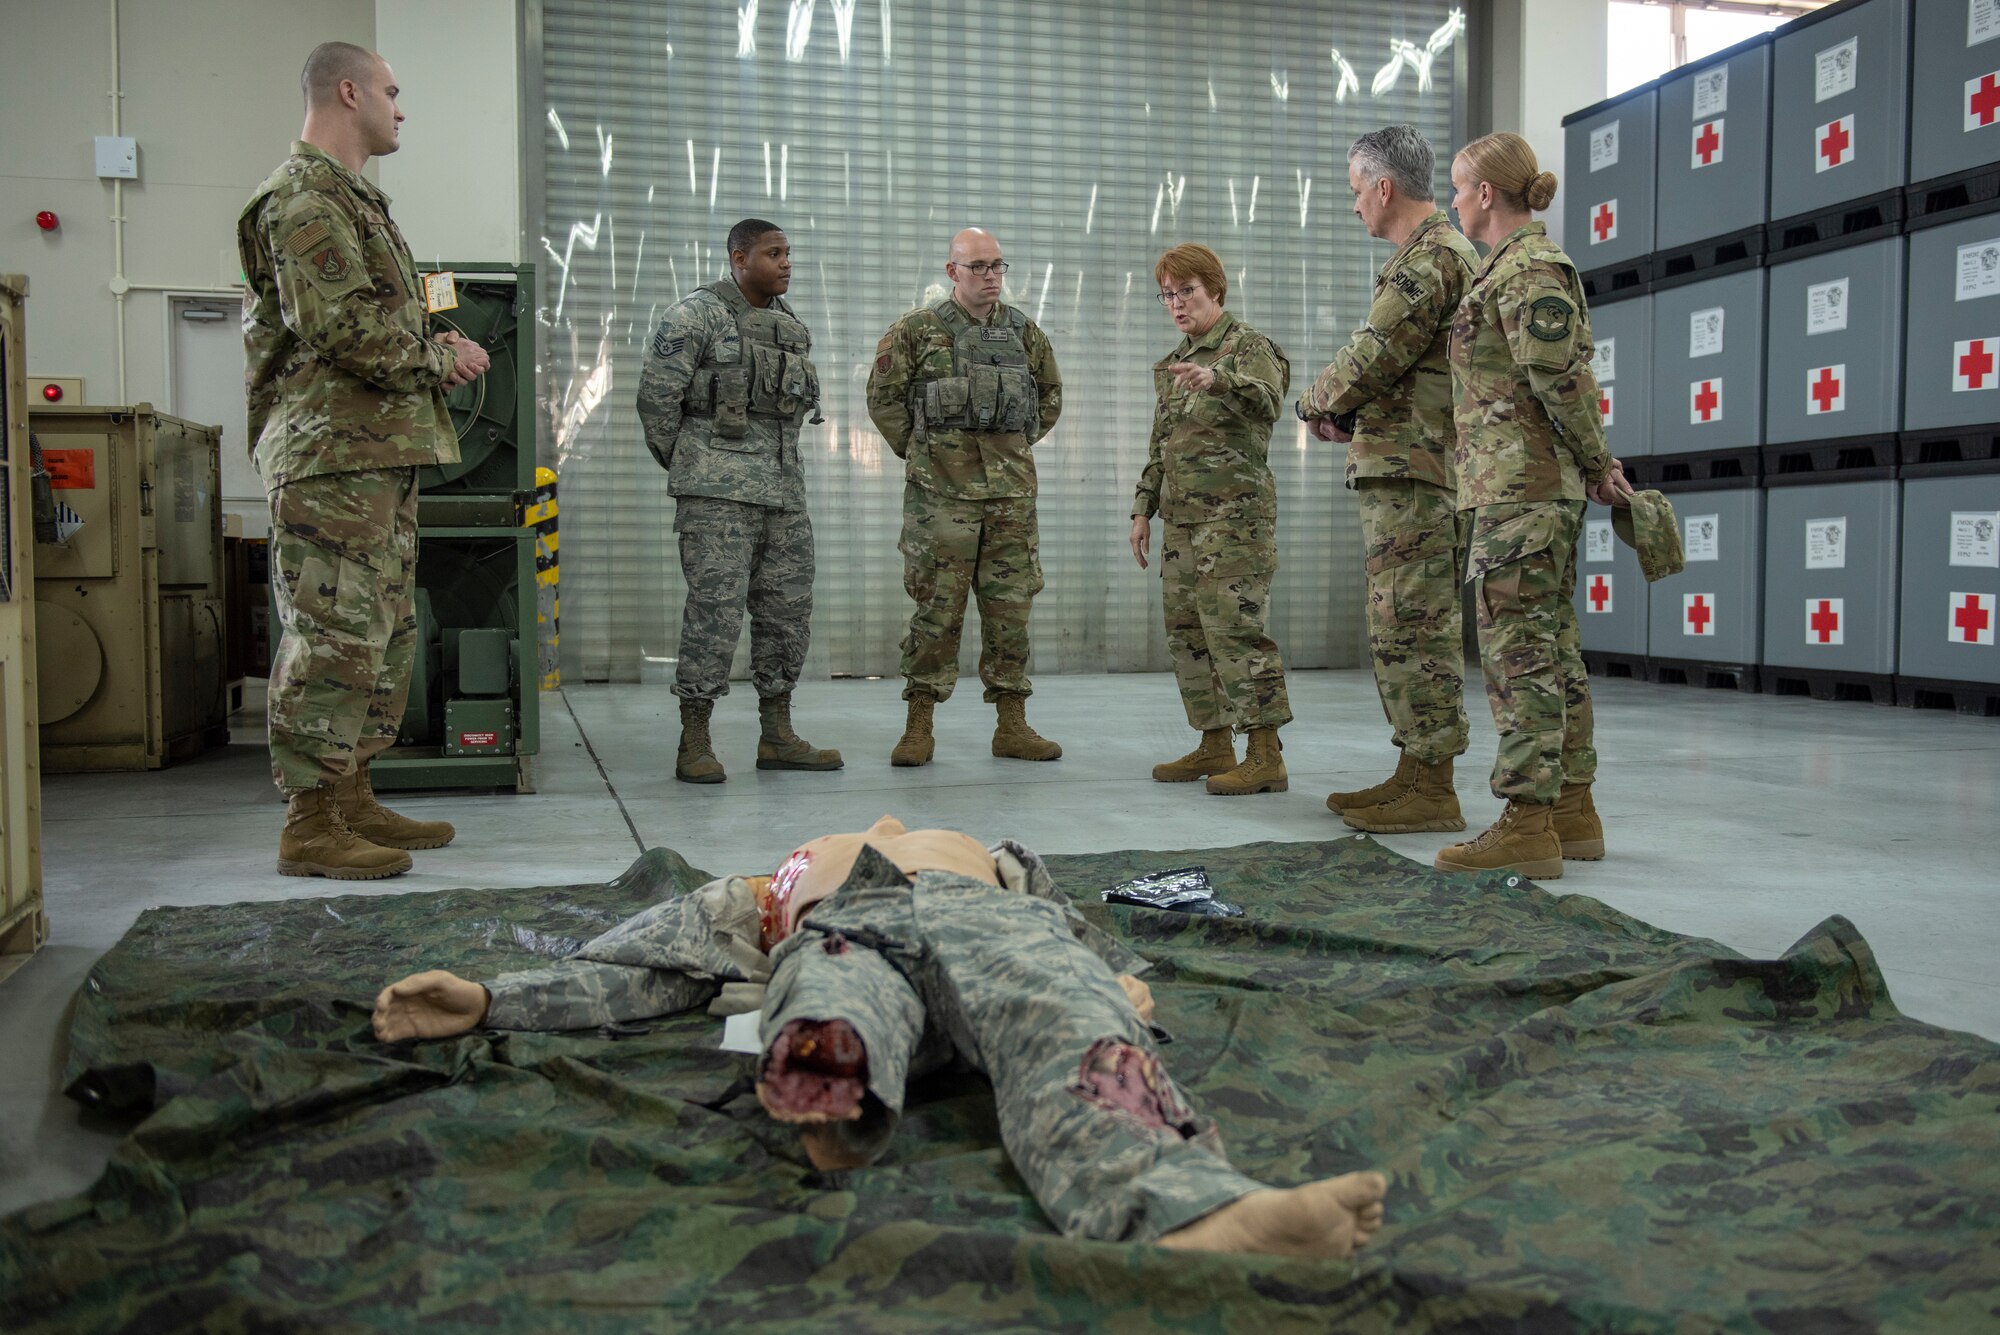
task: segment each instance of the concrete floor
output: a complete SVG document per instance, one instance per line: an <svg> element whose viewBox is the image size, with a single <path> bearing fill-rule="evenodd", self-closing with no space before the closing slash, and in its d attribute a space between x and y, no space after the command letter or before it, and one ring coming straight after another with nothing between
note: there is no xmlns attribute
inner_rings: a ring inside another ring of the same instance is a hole
<svg viewBox="0 0 2000 1335"><path fill-rule="evenodd" d="M665 686L587 686L544 697L539 792L530 796L461 793L396 799L413 814L456 821L458 840L393 880L348 885L279 877L272 868L279 817L255 717L234 720L238 744L161 773L50 777L44 786L44 842L51 943L0 989L0 1213L84 1189L96 1178L123 1127L86 1117L57 1091L72 996L89 969L147 907L463 886L549 884L611 877L644 845L669 844L704 869L766 868L801 835L863 825L887 809L915 823L1012 834L1048 854L1333 838L1345 829L1322 805L1325 792L1375 782L1393 763L1370 676L1360 672L1307 672L1290 677L1297 722L1284 733L1293 791L1255 798L1212 799L1197 785L1155 785L1147 769L1191 745L1170 675L1045 678L1029 717L1068 752L1050 765L994 760L987 751L993 716L973 685L938 711L939 760L926 769L892 769L885 760L902 724L897 681L821 682L801 688L796 719L812 741L844 750L849 767L831 775L755 771L755 697L742 686L718 709L716 738L731 779L710 788L677 784L671 776L677 707ZM1577 865L1551 889L1591 895L1647 921L1761 956L1778 954L1828 914L1846 914L1873 944L1899 1006L1916 1018L2000 1039L2000 878L1993 836L2000 827L2000 720L1607 680L1595 684L1602 772L1596 792L1612 857ZM1484 787L1493 744L1483 700L1475 699L1475 747L1458 774L1467 817L1476 832L1499 811ZM1424 861L1455 835L1389 836L1390 845Z"/></svg>

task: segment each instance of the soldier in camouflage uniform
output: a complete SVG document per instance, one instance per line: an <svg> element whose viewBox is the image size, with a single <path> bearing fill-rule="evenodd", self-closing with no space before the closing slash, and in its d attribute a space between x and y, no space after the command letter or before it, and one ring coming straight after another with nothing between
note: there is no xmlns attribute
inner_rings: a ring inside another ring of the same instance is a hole
<svg viewBox="0 0 2000 1335"><path fill-rule="evenodd" d="M1203 1250L1341 1256L1364 1244L1380 1224L1385 1181L1376 1173L1353 1174L1275 1191L1229 1167L1214 1122L1198 1114L1159 1061L1149 989L1133 975L1148 963L1082 920L1054 886L1039 857L1011 840L986 849L962 834L909 830L887 815L865 832L816 838L792 853L771 877L724 879L630 919L553 968L501 976L485 987L437 970L394 983L377 997L374 1030L385 1041L453 1036L476 1027L567 1029L653 1018L721 994L725 1013L761 1006L757 1096L772 1115L800 1126L808 1156L821 1171L867 1167L889 1148L910 1076L961 1062L990 1076L995 1089L1002 1142L1037 1200L1065 1236ZM756 993L730 1005L729 986Z"/></svg>
<svg viewBox="0 0 2000 1335"><path fill-rule="evenodd" d="M1203 736L1195 751L1153 769L1156 781L1185 783L1207 775L1207 791L1221 796L1285 791L1289 788L1277 730L1291 720L1280 651L1267 630L1270 590L1277 568L1275 483L1267 460L1270 438L1290 383L1288 360L1273 342L1223 309L1228 283L1219 257L1206 246L1190 244L1172 247L1155 263L1160 299L1184 337L1174 351L1153 366L1157 402L1147 460L1133 500L1130 546L1141 569L1146 568L1152 515L1162 515L1162 595L1167 637L1187 719ZM1248 733L1246 756L1239 764L1233 750L1233 731Z"/></svg>
<svg viewBox="0 0 2000 1335"><path fill-rule="evenodd" d="M1456 315L1449 354L1459 393L1455 411L1460 508L1472 514L1467 577L1474 582L1482 666L1499 737L1491 790L1508 805L1497 823L1473 841L1442 849L1434 865L1447 871L1510 868L1541 879L1561 877L1564 859L1601 859L1604 834L1588 792L1596 771L1590 696L1571 599L1576 577L1576 545L1586 498L1624 505L1632 490L1606 447L1591 362L1594 349L1582 288L1573 264L1530 213L1549 204L1557 184L1519 136L1502 133L1475 140L1453 163L1454 204L1467 236L1491 247Z"/></svg>
<svg viewBox="0 0 2000 1335"><path fill-rule="evenodd" d="M732 276L699 288L666 312L654 334L642 369L637 402L648 448L669 473L686 595L675 685L682 725L674 776L688 783L721 783L727 778L709 736L714 702L729 692L728 676L746 612L751 620L751 666L760 712L759 769L832 771L843 766L839 751L813 747L794 733L789 710L809 644L816 558L799 447L799 427L810 411L818 423L819 383L806 328L782 298L790 282L789 241L775 223L747 218L732 228L727 241Z"/></svg>
<svg viewBox="0 0 2000 1335"><path fill-rule="evenodd" d="M1368 580L1368 627L1376 683L1400 755L1394 776L1370 789L1330 794L1326 802L1353 828L1382 833L1465 829L1453 782L1453 761L1467 748L1459 579L1466 525L1457 508L1451 374L1447 354L1451 322L1478 260L1475 251L1434 202L1432 148L1414 127L1398 124L1360 137L1348 154L1355 209L1371 236L1397 245L1379 274L1367 319L1297 405L1319 439L1348 443L1346 479L1357 494Z"/></svg>
<svg viewBox="0 0 2000 1335"><path fill-rule="evenodd" d="M408 850L442 847L455 835L450 823L413 821L381 806L372 793L368 763L395 742L414 664L417 468L459 459L444 392L485 372L484 349L454 332L430 335L421 281L383 193L360 174L369 157L396 151L401 119L393 73L378 55L342 42L314 49L302 73L307 120L289 158L258 188L238 218L238 249L243 270L248 437L270 500L272 583L280 627L269 698L269 741L274 777L289 802L277 868L288 875L374 880L410 869Z"/></svg>
<svg viewBox="0 0 2000 1335"><path fill-rule="evenodd" d="M946 270L953 292L898 319L880 341L866 390L869 414L892 451L907 462L902 539L906 590L916 605L902 648L906 729L890 757L895 766L920 766L933 758L933 708L953 693L968 594L977 598L981 619L980 675L998 718L991 749L996 757L1057 760L1062 748L1034 731L1025 719L1031 600L1043 588L1036 510L1037 479L1031 451L1052 430L1062 411L1062 380L1049 340L1032 320L1000 299L1007 266L995 237L970 227L952 238Z"/></svg>

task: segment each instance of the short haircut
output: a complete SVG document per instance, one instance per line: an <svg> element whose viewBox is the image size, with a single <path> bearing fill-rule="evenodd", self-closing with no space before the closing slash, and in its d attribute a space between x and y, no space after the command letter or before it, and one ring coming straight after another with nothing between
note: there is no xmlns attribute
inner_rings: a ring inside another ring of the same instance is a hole
<svg viewBox="0 0 2000 1335"><path fill-rule="evenodd" d="M1208 290L1220 304L1226 300L1228 282L1220 257L1209 247L1196 243L1185 243L1171 248L1160 255L1155 266L1156 284L1168 279L1198 282Z"/></svg>
<svg viewBox="0 0 2000 1335"><path fill-rule="evenodd" d="M311 107L325 105L335 100L341 81L352 81L359 85L366 84L381 57L363 47L343 41L329 41L316 46L309 55L301 73L301 84L306 106Z"/></svg>
<svg viewBox="0 0 2000 1335"><path fill-rule="evenodd" d="M728 234L726 246L730 255L740 251L748 252L761 238L771 232L783 230L778 224L759 218L746 218L734 225Z"/></svg>
<svg viewBox="0 0 2000 1335"><path fill-rule="evenodd" d="M1398 193L1414 201L1430 202L1435 200L1435 161L1433 147L1413 125L1395 124L1361 135L1349 148L1348 159L1359 171L1363 180L1371 183L1386 177Z"/></svg>

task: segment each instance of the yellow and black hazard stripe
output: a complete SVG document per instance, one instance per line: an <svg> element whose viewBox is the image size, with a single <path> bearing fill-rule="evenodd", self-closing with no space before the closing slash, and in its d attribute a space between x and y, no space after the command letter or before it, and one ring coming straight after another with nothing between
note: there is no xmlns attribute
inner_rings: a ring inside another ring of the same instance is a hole
<svg viewBox="0 0 2000 1335"><path fill-rule="evenodd" d="M535 530L536 581L538 588L550 590L546 611L538 605L537 621L544 628L538 637L542 653L541 690L551 690L560 687L560 642L559 549L557 479L554 470L539 466L536 471L536 488L524 516L527 525Z"/></svg>

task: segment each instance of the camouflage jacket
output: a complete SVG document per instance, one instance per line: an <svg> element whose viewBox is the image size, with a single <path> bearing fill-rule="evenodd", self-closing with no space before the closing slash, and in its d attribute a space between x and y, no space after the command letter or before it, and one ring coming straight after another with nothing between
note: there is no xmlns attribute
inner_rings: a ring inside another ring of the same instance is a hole
<svg viewBox="0 0 2000 1335"><path fill-rule="evenodd" d="M741 434L733 439L718 430L718 417L689 410L690 388L703 385L696 372L741 364L749 354L743 347L737 312L725 295L707 286L696 289L667 311L658 324L645 357L637 395L638 410L648 448L669 474L669 492L675 496L713 497L785 510L806 508L805 486L796 419L753 414L744 419ZM767 309L782 339L802 356L810 350L810 333L782 298L773 297ZM733 283L724 280L713 287L734 291Z"/></svg>
<svg viewBox="0 0 2000 1335"><path fill-rule="evenodd" d="M1453 385L1448 350L1452 320L1479 260L1472 246L1439 209L1422 222L1381 269L1367 317L1301 400L1300 413L1309 419L1356 413L1345 470L1349 486L1362 477L1416 478L1453 491L1457 487L1454 465Z"/></svg>
<svg viewBox="0 0 2000 1335"><path fill-rule="evenodd" d="M422 287L409 248L388 214L389 199L375 186L314 145L295 140L291 155L254 193L237 219L238 251L246 282L243 301L248 444L267 489L296 479L339 472L457 462L460 454L441 383L455 368L456 354L429 336Z"/></svg>
<svg viewBox="0 0 2000 1335"><path fill-rule="evenodd" d="M1175 350L1153 366L1157 402L1147 461L1132 506L1133 516L1161 514L1171 524L1193 524L1222 518L1276 518L1275 484L1268 462L1269 441L1290 383L1289 362L1276 344L1225 310L1205 334L1185 337ZM1184 360L1214 369L1215 379L1208 391L1184 391L1166 368Z"/></svg>
<svg viewBox="0 0 2000 1335"><path fill-rule="evenodd" d="M1601 481L1611 466L1598 406L1599 390L1590 368L1594 349L1582 287L1571 259L1548 239L1542 223L1532 221L1503 239L1486 257L1459 309L1451 334L1450 359L1458 394L1455 412L1459 509L1503 503L1585 499L1583 483Z"/></svg>
<svg viewBox="0 0 2000 1335"><path fill-rule="evenodd" d="M907 480L929 492L952 499L981 500L1036 495L1038 485L1031 447L1051 431L1062 411L1062 378L1049 340L1034 322L1027 319L1022 337L1028 356L1028 369L1039 392L1039 420L1032 433L939 429L916 434L914 404L926 381L954 376L954 335L934 307L920 307L901 316L879 342L866 390L868 413L893 453L907 461ZM994 326L1007 319L1011 308L998 302L982 325Z"/></svg>

